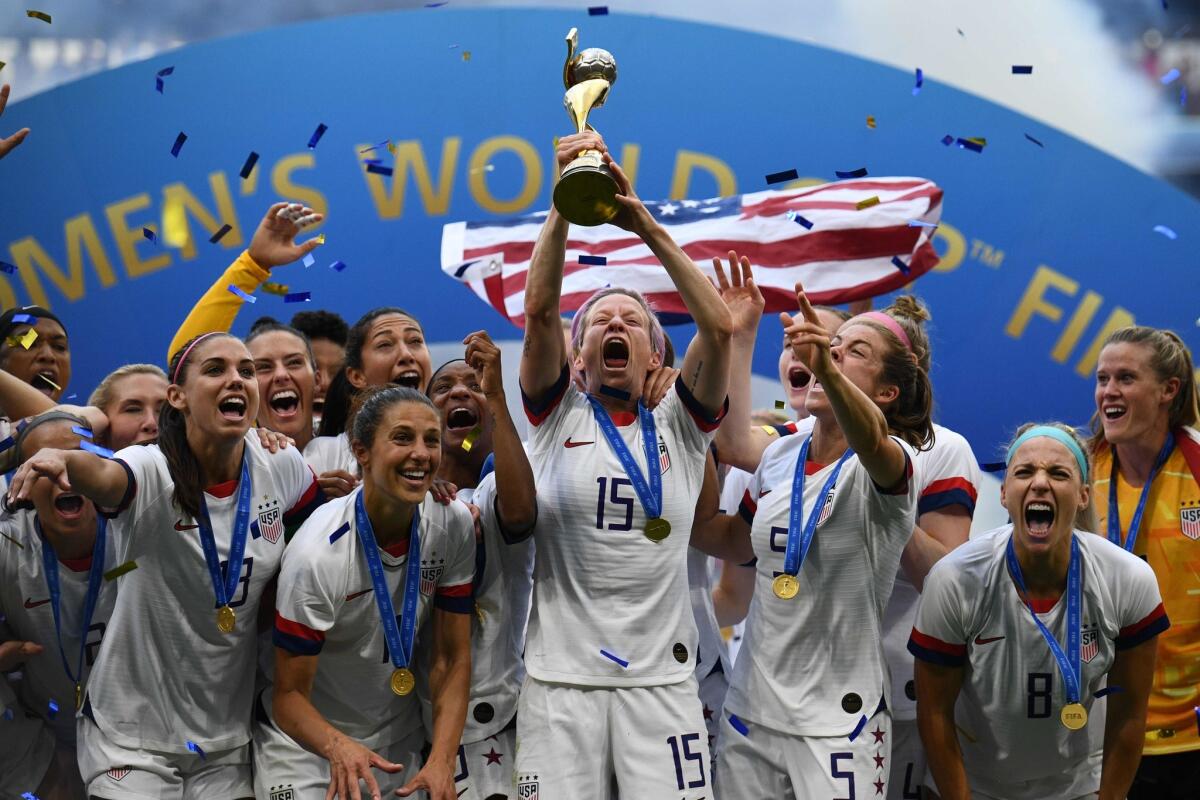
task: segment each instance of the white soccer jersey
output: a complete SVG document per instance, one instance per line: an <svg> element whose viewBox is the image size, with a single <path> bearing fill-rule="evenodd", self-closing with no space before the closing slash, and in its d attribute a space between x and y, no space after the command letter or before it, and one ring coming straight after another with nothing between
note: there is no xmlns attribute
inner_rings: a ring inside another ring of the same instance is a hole
<svg viewBox="0 0 1200 800"><path fill-rule="evenodd" d="M699 682L715 670L723 671L728 677L732 670L727 647L717 623L712 597L712 582L709 567L709 555L695 548L689 546L687 556L687 569L691 610L698 632L695 673Z"/></svg>
<svg viewBox="0 0 1200 800"><path fill-rule="evenodd" d="M724 477L719 505L719 513L731 515L737 514L742 499L755 474L738 468L730 467ZM744 640L745 628L745 619L732 626L727 651L728 665L735 665ZM741 569L738 565L725 564L722 569Z"/></svg>
<svg viewBox="0 0 1200 800"><path fill-rule="evenodd" d="M775 596L771 583L784 567L794 468L806 436L789 436L769 445L744 498L740 512L751 524L751 536L756 559L755 590L747 620L746 640L735 666L725 709L741 718L791 735L830 736L850 734L864 714L870 718L888 694L888 676L882 649L882 617L905 545L910 537L916 513L918 479L913 474L913 448L897 439L908 460L909 476L893 494L876 486L856 455L847 459L831 492L799 576L800 594L788 601ZM810 464L804 487L803 518L807 520L834 465Z"/></svg>
<svg viewBox="0 0 1200 800"><path fill-rule="evenodd" d="M227 750L249 741L252 691L254 686L258 606L265 586L276 575L284 547L284 521L303 516L320 495L315 478L295 447L269 454L252 428L244 439L252 490L250 520L239 584L229 606L238 614L234 633L222 634L217 627L215 594L195 520L180 510L172 500L173 483L158 445L126 447L114 456L130 475L129 493L108 529L116 547L115 561L118 566L131 562L137 566L117 579L118 597L87 691L94 720L106 736L124 748L187 753L189 740L205 751ZM207 489L206 500L220 562L228 560L238 493L236 481Z"/></svg>
<svg viewBox="0 0 1200 800"><path fill-rule="evenodd" d="M342 470L355 475L359 474L358 463L354 456L346 432L333 436L314 437L305 448L303 452L304 459L312 468L317 475L336 470Z"/></svg>
<svg viewBox="0 0 1200 800"><path fill-rule="evenodd" d="M536 544L534 594L526 651L528 674L539 680L575 685L623 687L663 685L683 681L694 672L697 631L688 601L687 548L702 481L707 449L719 420L707 420L680 380L654 410L662 478L663 517L671 523L671 535L657 544L642 535L647 518L623 466L605 439L586 397L569 382L565 366L561 379L540 408L524 398L533 430L528 446L538 493L539 514L534 536ZM640 425L636 414L620 414L613 420L641 470L647 469Z"/></svg>
<svg viewBox="0 0 1200 800"><path fill-rule="evenodd" d="M73 746L75 741L75 686L66 673L60 653L43 559L43 540L35 525L36 511L24 510L0 517L0 531L7 539L0 540L0 638L35 642L43 647L43 652L26 660L22 667L23 679L17 683L21 707L46 721L60 744ZM80 645L79 636L84 610L91 557L77 561L59 562L58 573L61 596L62 647L72 671L76 671ZM82 680L86 685L87 675L94 663L114 606L116 591L115 582L101 581L95 609L86 637ZM113 565L113 538L110 533L106 541L105 570ZM57 703L58 711L51 716L50 701Z"/></svg>
<svg viewBox="0 0 1200 800"><path fill-rule="evenodd" d="M421 727L421 711L417 693L398 697L389 686L393 670L366 560L357 532L355 506L361 487L344 497L331 501L313 515L294 536L284 558L277 597L274 638L276 646L296 654L319 656L310 699L317 711L334 727L373 750L403 738ZM421 638L435 606L454 613L471 613L475 550L473 522L469 511L462 503L439 504L428 494L420 507L420 575L416 640ZM379 550L396 616L402 616L410 540L405 539L399 546ZM273 719L269 693L262 698Z"/></svg>
<svg viewBox="0 0 1200 800"><path fill-rule="evenodd" d="M959 433L934 424L935 440L930 450L917 451L915 458L919 483L918 520L922 514L958 505L973 514L980 478L979 466L969 444ZM891 672L892 692L889 707L895 720L916 720L916 707L913 680L913 657L906 647L915 618L920 594L902 568L897 574L891 597L884 611L884 651Z"/></svg>
<svg viewBox="0 0 1200 800"><path fill-rule="evenodd" d="M927 577L909 647L916 657L935 664L963 667L965 673L955 712L964 764L972 789L997 797L1063 797L1090 755L1102 749L1104 720L1093 714L1084 731L1071 732L1060 723L1060 710L1066 702L1063 682L1053 655L1018 594L1007 569L1005 551L1013 530L1011 523L977 537L940 560ZM1146 563L1097 535L1076 531L1082 563L1081 703L1091 711L1095 692L1103 687L1117 651L1133 647L1165 630L1168 624L1153 571ZM1040 619L1061 644L1066 644L1066 601L1062 599L1038 609ZM1097 791L1100 776L1097 768L1090 790Z"/></svg>

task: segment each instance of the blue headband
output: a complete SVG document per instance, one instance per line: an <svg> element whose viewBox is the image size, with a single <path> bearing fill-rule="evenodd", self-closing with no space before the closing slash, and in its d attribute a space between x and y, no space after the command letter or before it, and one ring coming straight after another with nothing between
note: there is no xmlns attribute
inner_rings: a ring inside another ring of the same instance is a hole
<svg viewBox="0 0 1200 800"><path fill-rule="evenodd" d="M1057 427L1044 425L1039 425L1031 428L1019 436L1013 443L1008 450L1006 462L1010 463L1019 447L1030 439L1041 437L1051 438L1063 444L1075 457L1080 467L1084 483L1088 482L1088 470L1086 457L1079 445L1070 434Z"/></svg>

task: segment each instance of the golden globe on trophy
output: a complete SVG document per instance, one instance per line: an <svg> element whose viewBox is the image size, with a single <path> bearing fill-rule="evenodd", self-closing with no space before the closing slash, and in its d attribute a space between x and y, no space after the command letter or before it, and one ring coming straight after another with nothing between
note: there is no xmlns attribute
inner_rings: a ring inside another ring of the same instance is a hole
<svg viewBox="0 0 1200 800"><path fill-rule="evenodd" d="M621 209L614 196L619 192L618 183L604 163L600 151L584 150L565 167L553 192L553 205L568 222L585 226L596 226L610 221ZM564 104L577 132L594 129L588 123L588 115L594 109L602 106L617 75L615 59L608 51L591 47L576 54L578 31L573 27L566 36L568 52L563 74L566 90Z"/></svg>

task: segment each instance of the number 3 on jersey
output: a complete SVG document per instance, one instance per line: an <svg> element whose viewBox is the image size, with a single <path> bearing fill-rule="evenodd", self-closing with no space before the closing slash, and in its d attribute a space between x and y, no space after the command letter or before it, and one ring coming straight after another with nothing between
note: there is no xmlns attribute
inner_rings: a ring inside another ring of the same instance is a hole
<svg viewBox="0 0 1200 800"><path fill-rule="evenodd" d="M606 504L619 507L607 512L608 520L607 529L614 531L631 531L633 526L633 508L636 496L621 497L621 487L628 487L630 495L634 495L630 479L618 477L597 477L598 488L596 529L605 530ZM623 517L623 521L614 521Z"/></svg>

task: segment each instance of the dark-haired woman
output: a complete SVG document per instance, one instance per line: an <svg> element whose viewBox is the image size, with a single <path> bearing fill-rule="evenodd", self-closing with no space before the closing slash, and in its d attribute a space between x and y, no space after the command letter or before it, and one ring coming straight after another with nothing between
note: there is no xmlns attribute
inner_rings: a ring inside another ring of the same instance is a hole
<svg viewBox="0 0 1200 800"><path fill-rule="evenodd" d="M89 451L42 450L15 473L9 497L25 500L38 480L49 480L119 514L110 525L117 563L127 571L119 577L118 600L86 692L78 725L80 768L90 796L105 798L172 796L242 798L252 796L249 747L251 698L255 669L255 621L264 587L277 572L284 546L284 527L300 523L322 498L315 477L293 447L269 454L250 427L260 401L251 356L240 339L225 333L208 333L188 342L170 362L167 404L160 415L158 445L127 447L110 459Z"/></svg>
<svg viewBox="0 0 1200 800"><path fill-rule="evenodd" d="M1193 360L1185 343L1174 332L1146 327L1129 327L1113 332L1102 347L1097 366L1091 445L1096 465L1092 482L1094 499L1100 521L1099 532L1115 544L1146 560L1154 570L1172 628L1158 637L1156 671L1147 714L1143 758L1129 795L1131 800L1193 798L1200 783L1200 725L1194 709L1200 705L1200 564L1200 433L1195 429L1199 416Z"/></svg>
<svg viewBox="0 0 1200 800"><path fill-rule="evenodd" d="M280 579L275 624L276 663L273 695L264 697L255 732L256 785L260 797L285 784L295 800L360 797L360 780L374 799L394 788L403 797L424 789L432 800L455 800L454 767L465 717L470 675L470 634L475 546L472 516L462 503L438 504L429 492L441 458L441 419L427 397L405 386L371 389L354 418L350 438L364 478L359 489L326 505L299 530L287 550ZM424 741L413 654L419 636L433 650L427 679L433 704L433 746L423 765L420 753Z"/></svg>
<svg viewBox="0 0 1200 800"><path fill-rule="evenodd" d="M931 388L912 346L924 316L907 306L859 315L844 323L832 338L800 287L796 286L801 318L781 314L787 343L814 377L805 405L815 420L811 435L783 437L766 448L737 516L719 516L710 525L731 546L727 557L741 564L755 557L756 585L747 620L745 638L726 697L716 766L718 789L746 797L809 797L883 794L893 732L887 707L888 673L882 642L883 614L905 545L912 534L917 507L917 482L911 479L915 449L931 439Z"/></svg>

